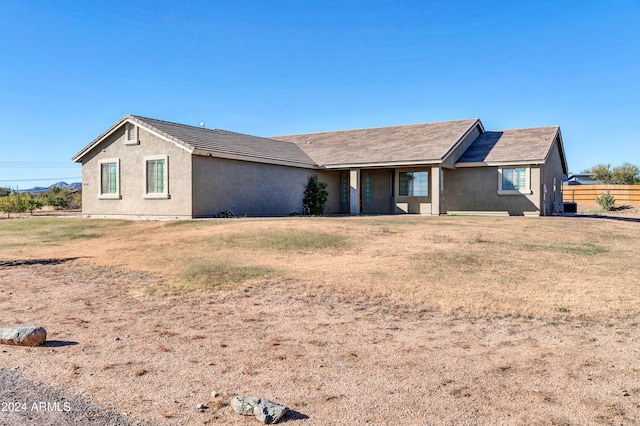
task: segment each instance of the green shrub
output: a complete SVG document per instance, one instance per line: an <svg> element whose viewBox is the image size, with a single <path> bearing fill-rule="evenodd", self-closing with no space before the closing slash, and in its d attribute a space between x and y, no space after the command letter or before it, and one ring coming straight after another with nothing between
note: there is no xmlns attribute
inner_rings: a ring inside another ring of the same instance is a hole
<svg viewBox="0 0 640 426"><path fill-rule="evenodd" d="M602 209L606 211L610 211L614 209L615 205L615 198L613 195L609 194L604 194L604 193L596 197L595 201L599 204Z"/></svg>
<svg viewBox="0 0 640 426"><path fill-rule="evenodd" d="M321 182L319 182L317 176L311 176L309 180L307 187L304 193L303 206L305 214L314 215L323 215L325 204L328 197L328 193L326 190L328 184Z"/></svg>

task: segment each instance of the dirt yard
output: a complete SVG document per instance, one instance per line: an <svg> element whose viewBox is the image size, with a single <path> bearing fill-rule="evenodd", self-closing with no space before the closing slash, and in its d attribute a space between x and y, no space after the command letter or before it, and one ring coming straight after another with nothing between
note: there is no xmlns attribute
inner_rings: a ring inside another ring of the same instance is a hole
<svg viewBox="0 0 640 426"><path fill-rule="evenodd" d="M283 421L294 425L551 424L640 424L640 333L637 320L627 315L623 299L619 313L589 315L604 308L595 305L580 314L581 290L577 287L573 306L572 297L553 315L544 307L530 315L499 315L513 310L496 302L494 310L483 314L470 298L468 308L429 305L427 296L416 292L419 301L338 291L318 278L310 282L292 273L213 291L141 291L154 286L158 278L139 267L123 268L122 257L136 256L119 246L101 250L102 239L88 239L67 254L56 245L40 250L36 259L27 248L6 249L0 262L0 308L2 325L43 325L49 332L47 345L36 348L0 346L0 403L25 402L27 411L0 411L0 424L96 424L194 425L199 424L259 424L255 418L236 415L229 406L232 396L241 394L260 397L289 406L292 411ZM499 238L470 219L458 218L454 224L475 226L474 241L461 243L465 229L446 234L441 230L427 243L475 249L481 241ZM640 222L579 218L588 229L620 233L639 232ZM602 269L598 254L575 254L575 246L570 246L577 273ZM392 223L376 225L382 237L410 241ZM551 226L531 219L502 219L501 227ZM125 245L135 243L135 233L128 230L111 238ZM50 402L49 410L32 410L33 403ZM353 287L360 290L361 271L354 271ZM308 254L288 256L293 264ZM425 226L440 226L441 222L428 222ZM171 257L181 257L182 252L171 252ZM486 244L477 250L494 250ZM604 299L612 294L590 295ZM343 268L334 257L335 269Z"/></svg>

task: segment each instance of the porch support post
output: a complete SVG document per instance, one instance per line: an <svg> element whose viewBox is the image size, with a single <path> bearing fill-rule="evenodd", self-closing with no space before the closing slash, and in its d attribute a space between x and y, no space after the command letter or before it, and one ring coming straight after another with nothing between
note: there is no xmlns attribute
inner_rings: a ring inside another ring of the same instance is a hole
<svg viewBox="0 0 640 426"><path fill-rule="evenodd" d="M440 204L442 195L440 189L440 181L441 177L440 174L441 168L436 166L431 168L431 189L430 187L431 195L431 215L440 215Z"/></svg>
<svg viewBox="0 0 640 426"><path fill-rule="evenodd" d="M350 169L349 174L349 198L350 202L349 211L350 214L360 214L360 169Z"/></svg>

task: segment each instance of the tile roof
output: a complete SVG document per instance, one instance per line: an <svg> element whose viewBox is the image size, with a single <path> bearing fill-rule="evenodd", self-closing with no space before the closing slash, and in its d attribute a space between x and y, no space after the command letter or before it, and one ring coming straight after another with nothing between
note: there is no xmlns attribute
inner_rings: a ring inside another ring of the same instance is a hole
<svg viewBox="0 0 640 426"><path fill-rule="evenodd" d="M349 167L403 164L425 164L443 161L460 140L478 124L482 130L482 125L478 119L470 119L431 123L281 136L264 138L217 129L208 129L127 114L74 156L72 161L79 161L99 143L129 120L196 154L210 153L244 160L313 168L322 167ZM559 131L559 126L543 127L484 132L480 134L455 164L474 163L544 162ZM564 161L561 140L559 147Z"/></svg>
<svg viewBox="0 0 640 426"><path fill-rule="evenodd" d="M119 128L127 121L133 122L144 128L156 133L191 152L200 151L196 154L209 153L253 161L316 168L317 164L301 149L294 143L258 137L217 129L209 129L131 115L126 115L77 153L71 160L78 162L99 143Z"/></svg>
<svg viewBox="0 0 640 426"><path fill-rule="evenodd" d="M478 118L452 121L409 125L305 134L271 137L275 139L297 143L317 164L328 166L353 165L357 164L366 165L412 162L416 164L441 161L449 152L454 145L478 122Z"/></svg>
<svg viewBox="0 0 640 426"><path fill-rule="evenodd" d="M235 155L295 163L308 166L316 166L312 159L294 143L258 137L217 129L209 129L169 122L138 116L126 116L135 122L149 129L161 134L165 137L188 148L205 151L218 152Z"/></svg>
<svg viewBox="0 0 640 426"><path fill-rule="evenodd" d="M542 127L496 131L488 131L480 135L455 163L490 163L531 161L540 162L545 160L559 130L559 126Z"/></svg>

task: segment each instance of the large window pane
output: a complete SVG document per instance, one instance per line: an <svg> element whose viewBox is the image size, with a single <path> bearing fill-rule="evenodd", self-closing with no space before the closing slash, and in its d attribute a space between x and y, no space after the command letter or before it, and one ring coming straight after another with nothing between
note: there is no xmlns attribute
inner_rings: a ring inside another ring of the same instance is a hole
<svg viewBox="0 0 640 426"><path fill-rule="evenodd" d="M117 167L116 163L101 163L101 194L117 194Z"/></svg>
<svg viewBox="0 0 640 426"><path fill-rule="evenodd" d="M513 190L522 191L526 190L526 168L502 168L502 190Z"/></svg>
<svg viewBox="0 0 640 426"><path fill-rule="evenodd" d="M399 196L428 196L428 172L424 171L418 172L399 172Z"/></svg>
<svg viewBox="0 0 640 426"><path fill-rule="evenodd" d="M164 168L165 162L161 159L157 160L153 160L147 161L147 193L164 193L164 175L165 171Z"/></svg>

